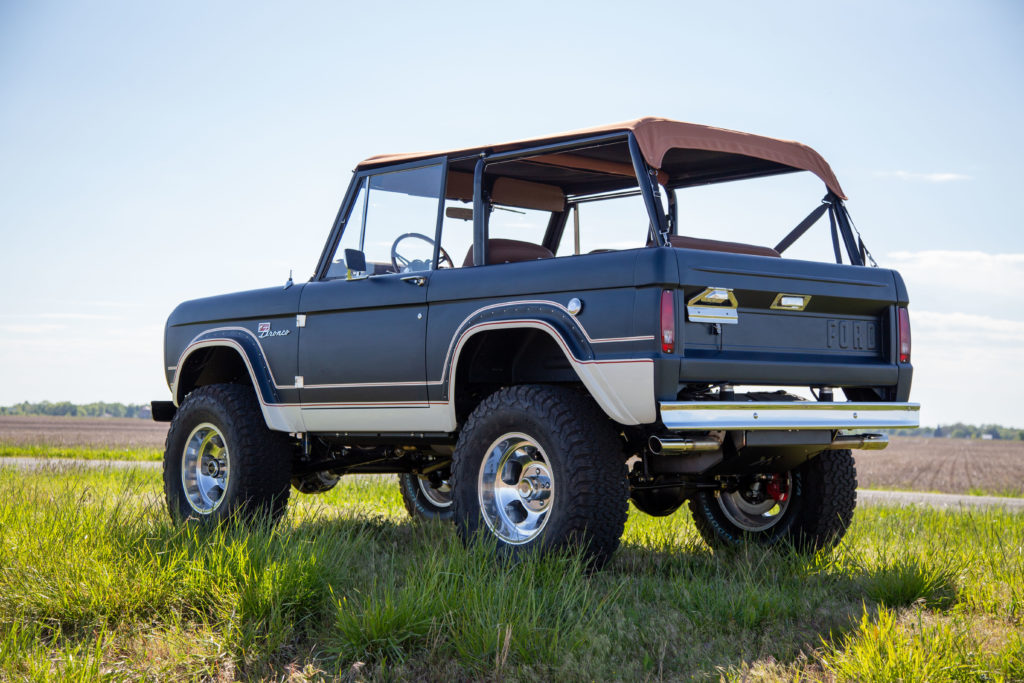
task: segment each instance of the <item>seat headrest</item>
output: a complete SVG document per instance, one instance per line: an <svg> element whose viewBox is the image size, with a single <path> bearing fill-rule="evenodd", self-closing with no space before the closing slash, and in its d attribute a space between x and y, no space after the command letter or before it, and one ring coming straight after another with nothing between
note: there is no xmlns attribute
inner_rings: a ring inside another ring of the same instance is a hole
<svg viewBox="0 0 1024 683"><path fill-rule="evenodd" d="M534 260L554 258L554 254L548 249L540 245L523 241L499 238L492 238L487 241L487 264L511 263ZM471 244L463 263L463 267L474 266L473 249Z"/></svg>
<svg viewBox="0 0 1024 683"><path fill-rule="evenodd" d="M674 235L670 235L669 239L671 246L679 248L713 251L764 256L775 257L782 256L775 249L768 247L725 241ZM648 246L653 244L648 240Z"/></svg>

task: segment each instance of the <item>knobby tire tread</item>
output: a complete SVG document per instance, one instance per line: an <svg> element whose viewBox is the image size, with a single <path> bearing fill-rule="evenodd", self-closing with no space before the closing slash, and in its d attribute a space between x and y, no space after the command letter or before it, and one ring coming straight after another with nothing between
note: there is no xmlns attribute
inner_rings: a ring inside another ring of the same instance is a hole
<svg viewBox="0 0 1024 683"><path fill-rule="evenodd" d="M770 529L756 533L750 533L736 527L723 517L713 491L700 492L689 500L689 506L697 531L709 546L718 547L737 545L747 540L769 545L783 542L790 543L799 551L812 552L833 547L842 539L851 523L856 504L857 479L854 459L850 450L824 451L792 471L792 501L784 519Z"/></svg>
<svg viewBox="0 0 1024 683"><path fill-rule="evenodd" d="M275 521L286 511L290 491L291 467L289 445L285 436L267 427L253 388L235 384L214 384L200 387L190 393L176 412L165 442L165 456L163 466L164 492L173 517L176 509L193 518L208 517L220 519L226 516L238 516L247 520L265 514ZM191 426L181 424L188 422L195 411L206 411L213 414L223 411L226 417L225 424L217 425L230 435L229 450L233 477L237 478L236 496L223 504L223 513L206 516L188 513L179 503L178 497L185 494L181 491L180 466L168 468L169 459L176 458L180 464L180 452L171 453L172 441L178 437L179 430L191 431Z"/></svg>
<svg viewBox="0 0 1024 683"><path fill-rule="evenodd" d="M431 521L450 522L454 520L454 511L452 506L442 508L435 505L421 493L417 474L399 474L399 486L404 506L411 518Z"/></svg>
<svg viewBox="0 0 1024 683"><path fill-rule="evenodd" d="M516 411L546 422L564 459L565 481L555 481L556 495L571 496L571 504L564 507L569 511L558 519L551 519L544 531L544 547L558 549L581 546L595 567L603 566L618 547L628 513L629 486L622 447L611 422L588 396L570 388L542 385L518 385L503 389L486 398L472 413L460 436L455 454L460 454L471 443L489 439L481 433L488 429L493 415L501 412ZM461 485L476 484L480 458L455 457L453 461L452 481ZM455 511L460 533L466 541L468 530L476 528L466 517L480 514L477 505L468 511L461 495L455 495ZM481 519L480 527L487 528Z"/></svg>

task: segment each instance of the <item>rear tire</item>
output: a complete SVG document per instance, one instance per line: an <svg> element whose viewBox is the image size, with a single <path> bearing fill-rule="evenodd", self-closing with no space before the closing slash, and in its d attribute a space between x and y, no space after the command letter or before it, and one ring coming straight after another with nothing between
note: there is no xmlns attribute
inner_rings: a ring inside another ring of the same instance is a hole
<svg viewBox="0 0 1024 683"><path fill-rule="evenodd" d="M525 385L504 388L485 399L471 414L454 451L452 474L456 527L461 538L468 543L479 533L488 533L496 539L499 555L511 557L536 549L547 552L579 549L593 568L604 566L619 544L627 514L629 491L624 452L611 422L589 398L572 389L551 386Z"/></svg>
<svg viewBox="0 0 1024 683"><path fill-rule="evenodd" d="M217 384L200 387L191 392L177 410L167 435L163 471L165 498L172 519L210 525L232 518L246 521L262 515L276 521L286 509L289 491L292 450L286 436L267 428L259 404L251 387L232 384Z"/></svg>
<svg viewBox="0 0 1024 683"><path fill-rule="evenodd" d="M450 522L454 520L454 507L449 480L445 479L440 480L440 486L435 486L432 480L413 474L400 474L399 479L399 484L404 504L407 511L413 518L435 521Z"/></svg>
<svg viewBox="0 0 1024 683"><path fill-rule="evenodd" d="M745 491L732 492L702 489L689 502L697 530L711 547L734 546L748 541L768 545L787 543L805 553L833 547L841 540L850 524L856 504L856 469L850 449L823 452L788 473L790 498L773 508L763 504L750 503L744 496Z"/></svg>

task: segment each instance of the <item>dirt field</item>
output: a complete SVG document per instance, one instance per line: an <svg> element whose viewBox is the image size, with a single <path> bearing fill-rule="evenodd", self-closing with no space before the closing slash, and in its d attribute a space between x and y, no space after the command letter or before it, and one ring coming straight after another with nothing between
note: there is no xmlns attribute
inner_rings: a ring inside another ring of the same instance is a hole
<svg viewBox="0 0 1024 683"><path fill-rule="evenodd" d="M879 451L855 451L859 486L866 488L885 488L952 493L979 493L1024 496L1024 441L991 441L913 437L892 437L889 448Z"/></svg>
<svg viewBox="0 0 1024 683"><path fill-rule="evenodd" d="M860 487L956 493L978 493L1024 496L1024 441L990 441L912 437L892 437L889 448L881 451L855 451ZM48 445L123 448L163 448L168 424L138 419L110 419L0 416L0 443L18 445Z"/></svg>
<svg viewBox="0 0 1024 683"><path fill-rule="evenodd" d="M168 424L134 418L80 418L37 416L0 416L0 443L14 445L40 445L120 448L163 448Z"/></svg>

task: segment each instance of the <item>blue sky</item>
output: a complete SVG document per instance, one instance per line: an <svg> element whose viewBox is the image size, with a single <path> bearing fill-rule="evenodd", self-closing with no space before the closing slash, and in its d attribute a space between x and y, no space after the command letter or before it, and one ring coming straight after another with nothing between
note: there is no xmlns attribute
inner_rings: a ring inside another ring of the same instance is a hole
<svg viewBox="0 0 1024 683"><path fill-rule="evenodd" d="M915 338L915 392L926 422L995 421L1022 426L1024 306L1016 295L1024 279L1024 243L1015 199L1022 176L1024 89L1024 5L1018 2L652 3L641 7L607 3L288 3L39 3L0 4L0 406L24 400L145 401L169 396L161 374L162 324L178 300L284 282L291 267L304 280L314 266L355 162L373 154L497 142L653 114L807 142L829 160L850 198L849 209L880 265L900 268L910 287ZM746 242L773 242L780 234L752 201L740 217ZM799 210L783 218L794 225L821 195L820 185L785 184Z"/></svg>

